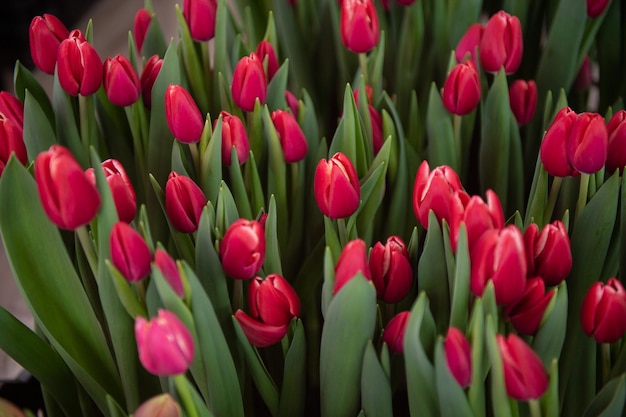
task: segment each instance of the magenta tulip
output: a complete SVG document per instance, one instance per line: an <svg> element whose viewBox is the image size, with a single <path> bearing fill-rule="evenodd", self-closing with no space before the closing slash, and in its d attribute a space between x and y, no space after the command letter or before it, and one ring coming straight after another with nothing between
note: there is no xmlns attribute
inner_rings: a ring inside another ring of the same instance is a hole
<svg viewBox="0 0 626 417"><path fill-rule="evenodd" d="M357 209L360 203L360 187L359 180L354 167L350 160L345 154L338 152L331 158L327 160L323 159L318 163L314 177L314 195L318 206L320 210L324 215L333 219L345 218L351 216Z"/></svg>
<svg viewBox="0 0 626 417"><path fill-rule="evenodd" d="M149 275L151 270L152 255L147 243L141 235L127 223L123 222L116 222L112 229L109 238L111 262L117 268L127 281L132 282L136 282L141 280Z"/></svg>
<svg viewBox="0 0 626 417"><path fill-rule="evenodd" d="M265 233L259 222L254 220L238 219L229 226L219 246L219 252L223 268L227 275L235 279L251 279L258 273L262 266L265 258L266 248Z"/></svg>

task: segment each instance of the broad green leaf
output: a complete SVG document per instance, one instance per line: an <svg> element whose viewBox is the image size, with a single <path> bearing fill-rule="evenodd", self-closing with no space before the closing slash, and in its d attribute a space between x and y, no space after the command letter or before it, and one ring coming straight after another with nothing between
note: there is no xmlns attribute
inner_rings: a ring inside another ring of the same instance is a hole
<svg viewBox="0 0 626 417"><path fill-rule="evenodd" d="M307 368L305 332L302 320L298 319L295 323L295 333L286 356L285 357L283 378L278 411L278 417L283 417L300 416L305 414L306 392L306 368Z"/></svg>
<svg viewBox="0 0 626 417"><path fill-rule="evenodd" d="M273 194L270 198L268 214L265 225L266 250L266 254L263 266L264 271L266 274L275 273L282 275L281 257L280 252L277 231L277 213L274 195Z"/></svg>
<svg viewBox="0 0 626 417"><path fill-rule="evenodd" d="M499 348L497 344L495 324L490 315L486 315L486 336L485 334L487 348L491 365L490 375L491 399L494 415L501 417L511 417L511 408L505 386L504 371L503 364Z"/></svg>
<svg viewBox="0 0 626 417"><path fill-rule="evenodd" d="M454 282L451 293L451 303L450 326L459 328L463 331L467 327L470 295L470 263L466 227L462 225L459 232L456 255L456 260Z"/></svg>
<svg viewBox="0 0 626 417"><path fill-rule="evenodd" d="M33 161L40 152L48 150L52 145L56 143L56 138L54 130L40 105L27 89L25 92L24 113L24 125L23 136L27 151L29 161Z"/></svg>
<svg viewBox="0 0 626 417"><path fill-rule="evenodd" d="M253 215L251 210L250 203L246 189L241 167L238 159L236 150L233 146L231 150L231 164L229 168L230 178L230 184L233 191L233 195L241 218L252 219Z"/></svg>
<svg viewBox="0 0 626 417"><path fill-rule="evenodd" d="M82 144L77 122L74 111L74 106L72 98L62 89L59 83L58 78L55 73L53 83L52 104L54 111L56 130L56 136L59 140L60 144L65 146L70 149L75 157L84 169L89 167L89 159L87 147Z"/></svg>
<svg viewBox="0 0 626 417"><path fill-rule="evenodd" d="M442 417L451 417L466 416L470 417L474 415L464 391L452 374L448 366L443 346L443 340L439 338L435 347L435 368L436 384L441 414Z"/></svg>
<svg viewBox="0 0 626 417"><path fill-rule="evenodd" d="M450 115L443 105L439 92L435 83L431 83L426 120L426 130L428 137L428 154L430 166L435 167L443 165L447 165L453 168L456 172L460 172L460 158L455 141L454 132L452 122Z"/></svg>
<svg viewBox="0 0 626 417"><path fill-rule="evenodd" d="M265 104L269 107L270 111L287 109L285 94L287 87L287 80L289 72L289 60L286 59L272 78L268 85Z"/></svg>
<svg viewBox="0 0 626 417"><path fill-rule="evenodd" d="M16 61L14 72L14 90L16 95L21 101L25 103L27 90L31 94L47 118L54 131L55 115L50 100L47 93L28 68L26 68L21 62Z"/></svg>
<svg viewBox="0 0 626 417"><path fill-rule="evenodd" d="M392 392L389 380L380 363L373 345L370 339L366 347L363 359L363 364L361 380L361 393L362 397L361 401L362 409L369 417L393 417L392 400Z"/></svg>
<svg viewBox="0 0 626 417"><path fill-rule="evenodd" d="M555 291L553 296L553 300L546 310L546 316L532 342L532 348L542 360L545 367L548 368L554 359L558 360L562 350L565 337L568 309L568 287L564 280Z"/></svg>
<svg viewBox="0 0 626 417"><path fill-rule="evenodd" d="M589 405L584 414L584 417L606 417L622 415L626 398L626 375L622 374L621 376L613 379L606 384Z"/></svg>
<svg viewBox="0 0 626 417"><path fill-rule="evenodd" d="M223 121L221 116L219 116L208 144L201 158L200 181L200 185L208 201L216 205L220 185L222 181L222 155L221 151L222 145L222 129Z"/></svg>
<svg viewBox="0 0 626 417"><path fill-rule="evenodd" d="M485 403L485 381L488 369L487 353L485 347L485 323L482 299L477 298L473 306L468 335L471 347L472 380L468 392L469 402L475 416L481 416L485 415L486 406Z"/></svg>
<svg viewBox="0 0 626 417"><path fill-rule="evenodd" d="M548 389L540 400L542 410L545 417L559 417L559 413L560 409L559 404L559 397L558 362L555 358L546 369L549 371L549 384Z"/></svg>

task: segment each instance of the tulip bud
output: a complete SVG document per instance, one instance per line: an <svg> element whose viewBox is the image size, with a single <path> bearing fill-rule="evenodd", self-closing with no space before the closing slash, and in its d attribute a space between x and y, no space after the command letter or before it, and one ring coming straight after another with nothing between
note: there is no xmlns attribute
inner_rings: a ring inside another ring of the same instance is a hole
<svg viewBox="0 0 626 417"><path fill-rule="evenodd" d="M260 100L260 104L264 104L267 93L267 82L262 62L259 58L256 53L252 53L248 56L244 56L237 64L234 70L231 91L234 103L244 111L253 111L256 99Z"/></svg>
<svg viewBox="0 0 626 417"><path fill-rule="evenodd" d="M625 165L626 167L626 110L620 110L614 114L609 122L607 127L609 138L608 152L606 164L606 168L611 173L618 169L620 170L620 175L623 171Z"/></svg>
<svg viewBox="0 0 626 417"><path fill-rule="evenodd" d="M204 127L204 119L197 105L189 92L183 87L179 85L170 84L166 90L165 97L165 108L167 123L170 130L176 139L184 143L195 143L199 141Z"/></svg>
<svg viewBox="0 0 626 417"><path fill-rule="evenodd" d="M445 81L442 93L442 101L445 108L451 113L457 115L464 115L469 113L474 110L480 101L481 93L480 81L475 67L472 61L468 61L456 65L449 74Z"/></svg>
<svg viewBox="0 0 626 417"><path fill-rule="evenodd" d="M136 410L133 415L135 417L182 417L182 413L179 406L169 393L164 393L151 398L141 404Z"/></svg>
<svg viewBox="0 0 626 417"><path fill-rule="evenodd" d="M469 53L469 59L473 61L475 65L476 61L475 53L480 44L484 30L484 26L478 23L472 23L460 40L455 50L455 56L458 63L462 63Z"/></svg>
<svg viewBox="0 0 626 417"><path fill-rule="evenodd" d="M518 333L528 335L535 335L539 328L541 321L548 306L554 294L554 290L550 290L546 294L544 280L540 277L534 277L527 280L525 289L521 298L517 303L509 305L505 310L505 318L511 321L511 322Z"/></svg>
<svg viewBox="0 0 626 417"><path fill-rule="evenodd" d="M152 103L152 90L155 82L159 74L163 64L163 60L156 54L149 58L144 67L140 77L140 81L143 104L150 110Z"/></svg>
<svg viewBox="0 0 626 417"><path fill-rule="evenodd" d="M258 276L251 280L248 295L249 306L252 317L266 324L273 326L281 326L289 323L293 318L297 318L300 314L300 301L297 294L293 288L285 278L278 274L270 274L264 279Z"/></svg>
<svg viewBox="0 0 626 417"><path fill-rule="evenodd" d="M285 91L285 96L288 106L292 113L295 118L297 119L299 114L299 101L297 97L291 92L288 90Z"/></svg>
<svg viewBox="0 0 626 417"><path fill-rule="evenodd" d="M333 296L349 281L360 272L366 279L371 281L372 277L367 258L367 249L364 241L360 239L355 239L346 244L342 251L335 267L335 281L333 289Z"/></svg>
<svg viewBox="0 0 626 417"><path fill-rule="evenodd" d="M511 109L515 117L517 122L520 126L525 125L531 121L534 115L537 103L537 90L536 83L532 80L527 81L519 79L513 82L509 90L510 104Z"/></svg>
<svg viewBox="0 0 626 417"><path fill-rule="evenodd" d="M156 317L149 321L139 315L135 321L135 334L140 360L145 369L150 373L161 376L171 376L185 373L193 361L194 355L194 341L190 332L175 314L160 308Z"/></svg>
<svg viewBox="0 0 626 417"><path fill-rule="evenodd" d="M221 111L220 114L222 117L222 161L224 165L230 166L232 157L232 148L235 147L239 164L243 164L248 160L250 152L250 148L248 136L245 128L240 118L225 111ZM217 122L217 118L214 122L214 129Z"/></svg>
<svg viewBox="0 0 626 417"><path fill-rule="evenodd" d="M155 252L154 260L155 264L174 291L180 298L184 297L184 288L181 276L175 261L167 252L159 248Z"/></svg>
<svg viewBox="0 0 626 417"><path fill-rule="evenodd" d="M138 76L134 68L128 59L119 54L112 58L108 56L103 65L104 87L107 97L112 104L122 107L128 106L136 102L139 98L141 86Z"/></svg>
<svg viewBox="0 0 626 417"><path fill-rule="evenodd" d="M119 220L128 223L132 222L136 214L136 197L133 186L128 177L124 168L120 162L114 159L109 159L102 162L101 166L112 194ZM96 185L95 173L93 168L89 168L84 172L92 184Z"/></svg>
<svg viewBox="0 0 626 417"><path fill-rule="evenodd" d="M68 38L69 32L63 23L56 17L50 14L45 14L42 16L35 16L31 22L29 30L29 39L31 56L36 67L40 69L44 73L52 75L54 72L57 60L57 52L62 41Z"/></svg>
<svg viewBox="0 0 626 417"><path fill-rule="evenodd" d="M256 50L256 54L261 63L265 63L264 62L267 57L267 68L265 73L268 83L273 77L279 68L279 64L276 53L271 43L263 39L258 45Z"/></svg>
<svg viewBox="0 0 626 417"><path fill-rule="evenodd" d="M502 335L496 335L496 339L502 360L506 389L509 396L515 400L526 401L534 399L538 399L544 394L548 387L548 377L545 369L538 355L518 336L514 334L509 334L507 338Z"/></svg>
<svg viewBox="0 0 626 417"><path fill-rule="evenodd" d="M572 259L569 236L563 223L557 220L552 223L545 226L539 233L537 224L531 224L524 233L524 237L527 256L528 272L530 276L540 276L547 286L556 286L568 276L572 268Z"/></svg>
<svg viewBox="0 0 626 417"><path fill-rule="evenodd" d="M343 0L341 7L340 22L341 38L342 42L347 49L356 53L366 53L378 45L380 34L378 14L372 0Z"/></svg>
<svg viewBox="0 0 626 417"><path fill-rule="evenodd" d="M504 216L499 198L492 190L487 190L486 195L487 199L487 203L479 196L472 196L466 205L460 220L465 224L467 233L468 245L470 252L476 242L486 230L501 229L504 225ZM451 232L453 229L456 233L451 236L453 249L456 250L458 239L459 225L451 225Z"/></svg>
<svg viewBox="0 0 626 417"><path fill-rule="evenodd" d="M567 144L572 128L578 117L575 112L568 107L560 110L549 127L546 132L540 148L540 158L544 167L549 174L558 177L564 177L578 175L578 173L571 164L567 151Z"/></svg>
<svg viewBox="0 0 626 417"><path fill-rule="evenodd" d="M460 330L455 327L449 327L444 343L444 347L447 365L451 373L462 388L466 388L470 385L472 378L471 347L466 337Z"/></svg>
<svg viewBox="0 0 626 417"><path fill-rule="evenodd" d="M523 35L520 21L516 16L512 16L501 10L490 18L485 27L479 48L482 67L486 72L494 73L499 71L503 66L507 75L516 72L522 60L523 48Z"/></svg>
<svg viewBox="0 0 626 417"><path fill-rule="evenodd" d="M223 238L220 244L219 251L223 269L231 278L238 279L249 279L255 276L262 267L265 257L266 248L265 233L259 222L254 220L238 219L230 225Z"/></svg>
<svg viewBox="0 0 626 417"><path fill-rule="evenodd" d="M596 18L600 16L605 10L609 4L609 0L587 0L586 3L587 9L587 13L588 17L592 18Z"/></svg>
<svg viewBox="0 0 626 417"><path fill-rule="evenodd" d="M318 207L323 214L333 219L343 218L348 217L356 211L360 202L360 186L357 174L350 160L345 154L338 152L329 160L321 159L317 166L314 177L314 194Z"/></svg>
<svg viewBox="0 0 626 417"><path fill-rule="evenodd" d="M73 96L81 95L86 96L93 94L99 89L102 83L103 75L103 64L94 47L84 39L80 31L75 30L72 37L64 40L58 48L57 65L58 80L62 88L69 94Z"/></svg>
<svg viewBox="0 0 626 417"><path fill-rule="evenodd" d="M281 341L287 333L289 329L289 323L276 326L267 324L253 318L240 309L235 312L234 316L249 342L256 347L265 347L273 345Z"/></svg>
<svg viewBox="0 0 626 417"><path fill-rule="evenodd" d="M97 190L84 173L82 168L68 149L58 145L52 145L50 149L39 154L35 161L35 177L41 202L45 212L52 222L62 229L73 230L90 222L97 214L101 201Z"/></svg>
<svg viewBox="0 0 626 417"><path fill-rule="evenodd" d="M369 259L369 266L378 297L387 303L396 303L402 300L408 293L411 287L413 277L413 273L405 243L399 236L392 236L387 239L385 246L381 242L377 242L371 251Z"/></svg>
<svg viewBox="0 0 626 417"><path fill-rule="evenodd" d="M199 41L207 41L211 39L215 36L215 31L217 8L217 0L183 0L183 15L191 34L192 39Z"/></svg>
<svg viewBox="0 0 626 417"><path fill-rule="evenodd" d="M608 131L603 117L599 114L586 112L579 115L577 120L572 129L568 142L568 155L572 166L579 172L590 174L598 172L605 164L608 152Z"/></svg>
<svg viewBox="0 0 626 417"><path fill-rule="evenodd" d="M151 270L152 255L146 242L140 234L128 224L123 222L117 222L111 230L109 242L110 246L111 262L129 282L137 282L149 275Z"/></svg>
<svg viewBox="0 0 626 417"><path fill-rule="evenodd" d="M308 143L304 133L291 113L281 110L277 110L271 113L271 118L279 137L283 152L285 162L290 163L298 162L306 157L308 149Z"/></svg>
<svg viewBox="0 0 626 417"><path fill-rule="evenodd" d="M152 20L152 15L148 9L144 8L140 8L135 15L133 29L134 40L138 51L140 53L150 24Z"/></svg>
<svg viewBox="0 0 626 417"><path fill-rule="evenodd" d="M11 154L15 154L16 158L24 165L28 163L27 150L23 138L23 132L16 122L6 117L4 113L0 112L0 175L1 175L4 167L10 158Z"/></svg>
<svg viewBox="0 0 626 417"><path fill-rule="evenodd" d="M198 227L202 211L207 202L206 198L200 188L190 177L183 176L173 171L169 174L165 192L165 203L167 216L173 227L177 230L184 233L191 233L196 231Z"/></svg>
<svg viewBox="0 0 626 417"><path fill-rule="evenodd" d="M591 87L592 81L592 76L591 65L590 60L588 55L586 55L577 74L574 84L575 88L580 91L587 91Z"/></svg>
<svg viewBox="0 0 626 417"><path fill-rule="evenodd" d="M597 282L592 285L584 297L581 308L581 326L586 335L592 337L599 343L613 343L619 340L623 336L626 331L626 292L620 281L614 278L609 278L606 285L601 282Z"/></svg>
<svg viewBox="0 0 626 417"><path fill-rule="evenodd" d="M475 296L482 296L486 285L490 279L493 283L497 305L507 306L518 301L523 294L526 284L527 267L523 236L518 228L512 225L499 230L495 229L486 231L475 244L470 253L471 267L470 287Z"/></svg>
<svg viewBox="0 0 626 417"><path fill-rule="evenodd" d="M403 347L405 331L410 317L410 311L404 311L395 315L388 323L383 332L382 339L388 346L390 351L393 353L403 353Z"/></svg>
<svg viewBox="0 0 626 417"><path fill-rule="evenodd" d="M6 91L0 91L0 113L4 114L4 116L12 121L23 131L24 119L24 104L16 97L12 94Z"/></svg>

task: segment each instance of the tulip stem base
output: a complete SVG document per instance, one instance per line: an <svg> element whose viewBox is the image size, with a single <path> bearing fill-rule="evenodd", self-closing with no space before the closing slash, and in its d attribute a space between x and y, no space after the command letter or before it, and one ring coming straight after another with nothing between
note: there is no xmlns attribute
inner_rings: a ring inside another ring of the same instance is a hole
<svg viewBox="0 0 626 417"><path fill-rule="evenodd" d="M541 417L542 415L540 404L538 400L534 399L533 400L529 400L529 404L531 416L534 417Z"/></svg>
<svg viewBox="0 0 626 417"><path fill-rule="evenodd" d="M186 412L189 417L199 417L199 414L195 406L193 399L191 395L189 384L183 373L179 375L173 376L174 383L175 385L183 406Z"/></svg>
<svg viewBox="0 0 626 417"><path fill-rule="evenodd" d="M550 222L556 203L560 190L562 183L562 177L555 177L552 183L545 210L543 219L544 225Z"/></svg>
<svg viewBox="0 0 626 417"><path fill-rule="evenodd" d="M578 198L575 216L577 219L585 206L587 202L588 190L590 175L588 174L582 173L580 179L580 185Z"/></svg>
<svg viewBox="0 0 626 417"><path fill-rule="evenodd" d="M367 55L364 53L360 53L358 54L359 58L359 64L361 72L363 76L364 81L364 85L368 85L368 78L367 59Z"/></svg>
<svg viewBox="0 0 626 417"><path fill-rule="evenodd" d="M241 279L235 279L233 284L233 288L232 301L233 311L236 311L238 309L243 308L243 284Z"/></svg>
<svg viewBox="0 0 626 417"><path fill-rule="evenodd" d="M75 230L78 237L90 267L95 277L97 277L98 267L97 257L88 231L86 226L81 226Z"/></svg>
<svg viewBox="0 0 626 417"><path fill-rule="evenodd" d="M342 247L346 245L348 241L348 237L347 232L345 219L341 218L337 219L338 233L340 242Z"/></svg>
<svg viewBox="0 0 626 417"><path fill-rule="evenodd" d="M602 367L602 371L603 385L606 385L610 378L611 370L611 347L610 343L601 343Z"/></svg>

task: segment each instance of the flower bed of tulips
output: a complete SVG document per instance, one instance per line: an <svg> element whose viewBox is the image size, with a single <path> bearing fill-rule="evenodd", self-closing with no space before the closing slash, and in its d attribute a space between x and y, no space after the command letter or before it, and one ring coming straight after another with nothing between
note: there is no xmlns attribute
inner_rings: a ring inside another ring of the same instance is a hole
<svg viewBox="0 0 626 417"><path fill-rule="evenodd" d="M54 80L49 96L26 67L16 63L13 92L0 91L0 231L17 284L34 317L32 331L0 307L0 347L40 381L48 416L274 416L622 416L626 400L626 293L622 283L626 269L626 127L626 9L617 0L339 0L187 0L175 8L179 36L165 40L149 0L137 13L126 52L104 59L97 53L98 22L71 31L53 15L34 16L29 30L34 65Z"/></svg>

